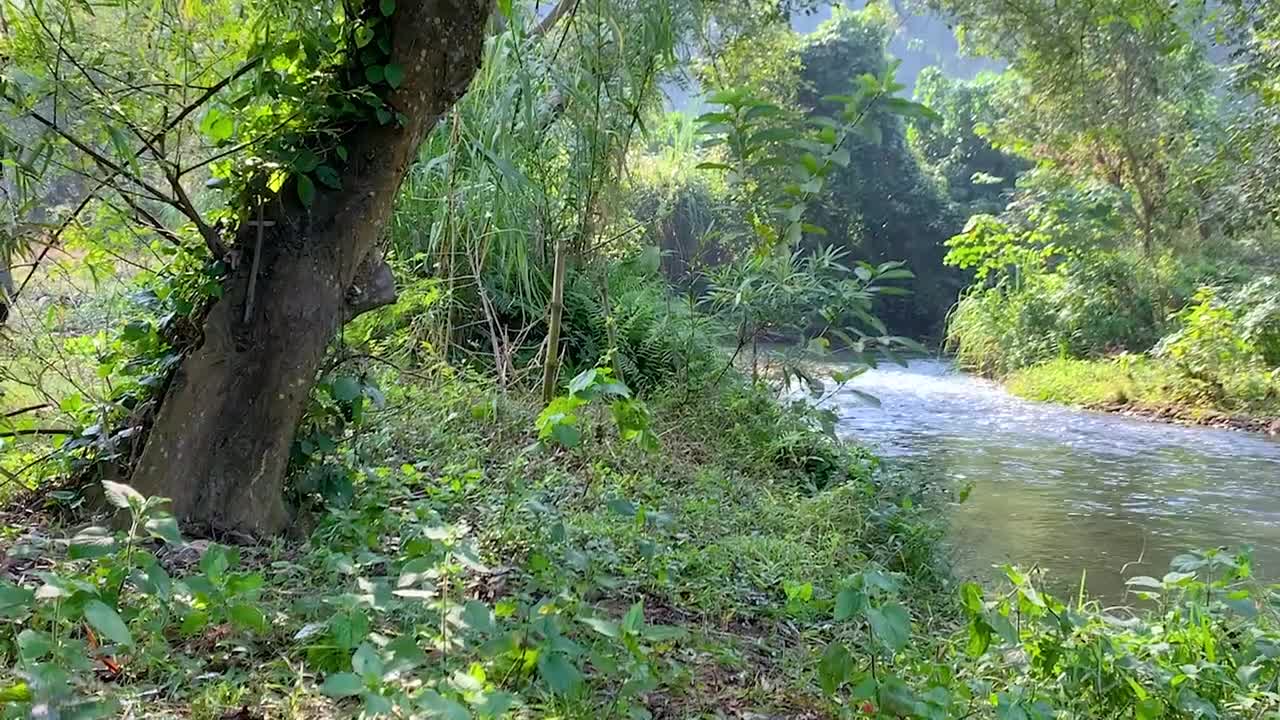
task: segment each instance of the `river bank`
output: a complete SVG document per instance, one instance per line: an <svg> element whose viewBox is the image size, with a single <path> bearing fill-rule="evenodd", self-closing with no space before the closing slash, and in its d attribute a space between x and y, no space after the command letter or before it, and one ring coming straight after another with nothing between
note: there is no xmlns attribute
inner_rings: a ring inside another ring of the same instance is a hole
<svg viewBox="0 0 1280 720"><path fill-rule="evenodd" d="M894 608L893 632L950 633L954 627L937 542L942 529L919 488L904 479L872 481L878 462L870 452L822 433L808 409L783 407L769 393L729 376L722 387L657 395L647 403L662 447L652 452L619 438L607 408L580 408L581 441L574 449L536 444L537 399L497 394L489 385L445 374L432 382L385 380L386 405L376 426L334 456L326 471L338 488L328 508L315 508L315 529L307 540L229 547L209 542L138 541L139 553L102 544L66 555L66 539L89 520L52 497L25 507L55 507L41 523L23 509L20 533L0 556L0 698L38 699L17 676L3 671L40 637L82 637L84 596L102 578L142 571L142 580L120 588L106 631L85 611L99 639L38 662L51 671L71 656L69 690L113 713L212 720L223 718L384 716L565 718L832 717L836 702L817 679L824 651L832 642L865 643L866 627L830 622L840 591L868 574L885 587L875 601ZM39 599L51 577L77 595L69 609ZM152 584L156 573L164 573L164 592ZM415 688L431 687L424 707Z"/></svg>
<svg viewBox="0 0 1280 720"><path fill-rule="evenodd" d="M873 417L844 443L824 432L820 409L778 403L773 393L732 376L720 387L658 393L647 398L653 429L662 440L656 452L619 438L606 408L580 408L581 444L565 449L535 443L540 402L508 395L447 371L385 381L380 421L330 458L335 487L308 539L235 546L178 538L159 507L119 487L107 489L135 515L137 535L73 529L85 521L64 494L46 525L23 518L0 560L0 693L14 718L49 694L27 677L55 677L58 707L80 709L76 717L137 716L199 720L350 717L513 718L966 718L1126 716L1152 697L1172 708L1188 695L1170 663L1203 656L1183 620L1136 619L1117 630L1097 602L1071 600L1072 644L1055 650L1066 605L1044 589L1042 573L1008 569L996 590L953 585L940 554L952 479L935 467L884 472L880 458L860 446L889 424ZM1257 654L1227 642L1242 629L1224 617L1194 631L1214 648L1224 678L1198 700L1220 709L1271 707L1264 694L1280 668L1241 672ZM1197 554L1174 586L1152 579L1181 618L1220 617L1225 609L1200 602L1210 577L1247 599L1254 587L1245 558ZM945 413L974 426L974 399L955 392ZM887 408L906 413L893 388L921 388L918 376L879 387ZM1105 695L1063 681L1083 669L1106 684ZM1250 621L1250 636L1280 645L1275 627ZM1016 527L1018 506L1005 504L992 528ZM1097 667L1094 649L1140 660ZM1058 658L1050 665L1008 663L1009 656ZM986 433L992 451L1005 453L992 432Z"/></svg>
<svg viewBox="0 0 1280 720"><path fill-rule="evenodd" d="M1014 371L1001 381L1010 392L1019 397L1123 415L1151 421L1219 428L1280 436L1280 400L1270 378L1250 379L1230 386L1210 389L1187 378L1162 362L1143 357L1090 360L1061 359Z"/></svg>
<svg viewBox="0 0 1280 720"><path fill-rule="evenodd" d="M956 571L959 576L989 581L1003 563L1045 568L1051 588L1065 593L1078 590L1085 574L1088 593L1120 606L1133 601L1127 581L1133 574L1163 576L1173 559L1190 548L1250 545L1256 550L1258 568L1280 568L1280 495L1274 481L1280 474L1280 443L1262 435L1161 423L1019 398L995 382L964 373L945 361L923 360L902 367L885 364L853 380L853 389L876 396L880 405L867 404L851 393L838 394L828 405L838 414L840 433L865 444L882 457L884 466L949 488L968 499L941 509Z"/></svg>

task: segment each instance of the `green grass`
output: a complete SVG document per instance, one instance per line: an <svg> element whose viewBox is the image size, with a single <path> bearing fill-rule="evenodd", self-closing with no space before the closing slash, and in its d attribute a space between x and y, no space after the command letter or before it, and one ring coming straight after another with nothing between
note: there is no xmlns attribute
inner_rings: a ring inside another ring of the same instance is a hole
<svg viewBox="0 0 1280 720"><path fill-rule="evenodd" d="M1280 390L1269 374L1259 371L1242 371L1231 376L1219 385L1213 385L1188 377L1168 362L1143 356L1129 355L1111 359L1086 360L1078 359L1059 359L1013 371L1003 381L1012 394L1032 400L1091 407L1124 406L1143 411L1159 411L1190 420L1228 414L1265 418L1280 416Z"/></svg>

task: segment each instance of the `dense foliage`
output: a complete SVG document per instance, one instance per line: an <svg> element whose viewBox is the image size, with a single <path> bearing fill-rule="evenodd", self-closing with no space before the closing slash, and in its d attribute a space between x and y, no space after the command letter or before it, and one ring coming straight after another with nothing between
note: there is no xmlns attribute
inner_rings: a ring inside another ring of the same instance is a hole
<svg viewBox="0 0 1280 720"><path fill-rule="evenodd" d="M1271 119L1276 107L1267 87L1269 15L1261 6L1227 6L1217 10L1194 2L1169 11L1158 3L1100 3L1070 7L1066 13L1043 13L1040 7L999 7L980 1L940 2L961 20L965 38L975 49L1007 57L1011 68L999 78L982 78L968 85L969 95L957 96L956 84L931 80L922 89L948 113L975 113L981 137L940 145L938 136L919 130L923 148L954 174L941 147L976 147L992 160L1010 152L1035 168L1022 174L1000 202L975 211L964 231L949 240L948 263L974 272L975 283L963 294L949 321L949 344L964 365L998 377L1024 369L1017 384L1035 395L1086 403L1097 401L1097 393L1062 393L1056 360L1101 360L1124 353L1151 355L1168 387L1117 380L1109 394L1120 401L1149 406L1195 406L1267 416L1276 414L1276 358L1264 337L1276 298L1272 280L1280 239L1274 195L1265 187L1277 134ZM951 100L981 96L985 105ZM1043 384L1031 378L1043 363Z"/></svg>
<svg viewBox="0 0 1280 720"><path fill-rule="evenodd" d="M190 0L158 3L8 2L0 15L0 169L0 717L180 717L651 718L1265 718L1280 712L1277 590L1256 580L1248 552L1187 552L1162 576L1130 579L1131 609L1105 606L1067 580L1009 566L986 586L949 575L942 512L969 492L940 477L915 477L837 433L838 414L820 402L837 391L879 403L847 382L945 332L958 361L1043 400L1215 408L1266 423L1280 412L1280 203L1276 190L1280 13L1268 2L936 0L965 46L1008 65L967 81L930 70L906 79L888 53L899 21L885 6L836 10L808 36L788 24L818 2L697 0L353 0L325 3ZM696 94L697 112L668 111L664 90Z"/></svg>

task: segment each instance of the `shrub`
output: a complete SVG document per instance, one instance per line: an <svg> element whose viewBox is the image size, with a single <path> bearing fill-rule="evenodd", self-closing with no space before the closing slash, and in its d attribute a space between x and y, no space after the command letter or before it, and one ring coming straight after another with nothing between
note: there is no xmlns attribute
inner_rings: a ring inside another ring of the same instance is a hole
<svg viewBox="0 0 1280 720"><path fill-rule="evenodd" d="M1255 357L1254 347L1238 332L1239 317L1236 310L1220 298L1220 289L1205 286L1197 292L1192 303L1179 316L1182 327L1161 340L1155 351L1156 355L1170 360L1189 377L1218 385L1224 377L1250 364Z"/></svg>
<svg viewBox="0 0 1280 720"><path fill-rule="evenodd" d="M1099 251L1044 258L1027 263L1027 253L1006 251L978 268L1007 275L990 285L975 286L960 299L948 322L948 343L961 365L987 375L999 376L1058 357L1085 358L1149 350L1168 329L1167 308L1181 296L1175 279L1151 262L1130 254Z"/></svg>
<svg viewBox="0 0 1280 720"><path fill-rule="evenodd" d="M1262 278L1225 297L1221 288L1204 287L1197 292L1192 301L1178 316L1181 327L1161 340L1155 349L1155 355L1168 361L1204 395L1216 400L1232 400L1231 404L1248 406L1271 400L1280 394L1280 369L1275 368L1277 343L1280 338L1280 316L1277 312L1278 301L1272 289L1275 285L1271 278Z"/></svg>
<svg viewBox="0 0 1280 720"><path fill-rule="evenodd" d="M1231 296L1231 304L1242 313L1239 319L1239 327L1243 339L1252 346L1266 366L1271 368L1280 367L1280 278L1268 275L1257 278L1242 287Z"/></svg>

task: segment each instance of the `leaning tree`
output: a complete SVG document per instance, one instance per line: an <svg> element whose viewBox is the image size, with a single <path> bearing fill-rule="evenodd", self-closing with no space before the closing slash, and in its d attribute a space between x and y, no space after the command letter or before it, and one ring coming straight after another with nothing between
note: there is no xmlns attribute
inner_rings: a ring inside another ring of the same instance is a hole
<svg viewBox="0 0 1280 720"><path fill-rule="evenodd" d="M15 8L6 19L3 98L14 112L46 129L45 163L86 178L84 198L42 229L39 246L52 249L87 210L106 208L178 247L204 246L208 263L223 275L162 395L147 437L131 480L141 492L171 498L175 515L193 524L254 533L279 532L290 521L282 493L290 448L329 343L346 320L396 298L390 271L378 244L401 183L425 135L465 90L480 61L492 0L345 0L339 2L168 0L141 4L35 3Z"/></svg>
<svg viewBox="0 0 1280 720"><path fill-rule="evenodd" d="M536 102L542 131L581 108L587 171L578 181L586 200L563 204L564 223L581 244L597 229L599 187L615 174L661 70L676 62L677 44L727 41L813 6L816 0L679 0L649 8L642 0L559 0L554 6L523 0L160 0L154 3L88 3L78 0L5 6L0 90L5 112L40 130L35 146L0 136L0 148L26 146L23 154L8 153L6 167L31 176L77 176L85 191L41 223L26 246L37 248L16 294L69 235L104 234L103 220L175 258L157 295L167 307L161 327L126 326L120 336L147 350L120 362L151 366L138 397L115 403L129 413L120 432L100 429L101 457L115 457L141 492L171 498L175 514L191 525L264 535L289 526L284 482L296 430L334 337L347 320L396 300L394 281L380 242L399 188L424 138L467 88L478 68L486 41L514 42L513 60L527 62L524 43L544 42L551 65L572 53L571 29L578 37L591 83L564 83ZM548 341L548 387L555 385L555 338ZM639 9L644 20L630 25L613 20ZM639 66L634 72L614 73L610 61ZM547 325L557 325L558 303L552 300ZM567 244L558 239L556 255L562 268ZM600 120L619 105L619 123ZM544 81L511 92L541 92Z"/></svg>

